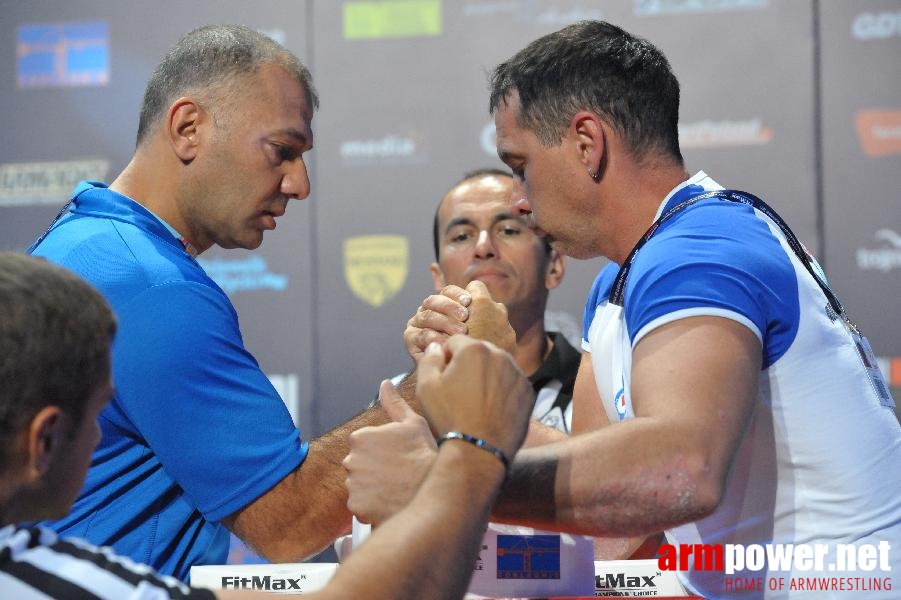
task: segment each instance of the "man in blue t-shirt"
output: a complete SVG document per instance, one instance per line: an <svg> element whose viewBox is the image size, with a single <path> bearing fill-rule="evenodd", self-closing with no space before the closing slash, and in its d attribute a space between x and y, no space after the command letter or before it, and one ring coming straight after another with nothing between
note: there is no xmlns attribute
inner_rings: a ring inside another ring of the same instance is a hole
<svg viewBox="0 0 901 600"><path fill-rule="evenodd" d="M102 434L83 488L69 516L47 524L64 535L81 537L185 580L192 565L225 563L230 530L257 552L274 562L299 561L316 553L350 528L343 464L351 431L387 420L383 410L374 408L314 440L302 440L277 392L243 344L235 310L227 297L194 259L210 247L255 249L284 213L290 200L306 199L311 190L304 157L314 144L311 123L318 100L309 72L294 55L270 39L244 26L209 26L190 32L168 52L147 82L133 159L110 185L82 181L66 209L29 251L72 269L99 289L114 309L121 327L112 352L115 396L99 417Z"/></svg>
<svg viewBox="0 0 901 600"><path fill-rule="evenodd" d="M189 600L245 600L271 598L271 592L236 589L213 590L193 588L114 552L74 538L62 538L48 528L20 523L66 515L81 486L100 435L98 422L113 393L110 350L117 324L109 305L94 288L70 271L37 258L0 251L0 478L0 590L4 599L29 600L88 598L99 600L119 600L143 598ZM427 589L430 598L456 600L465 593L489 510L506 473L506 466L524 438L529 412L521 397L529 394L529 385L508 354L491 345L456 335L444 349L434 344L421 359L416 392L434 430L444 433L439 457L415 499L396 518L380 527L349 563L336 572L323 589L311 593L306 582L296 579L282 580L312 600L359 598L386 600L415 597ZM398 422L420 418L387 381L381 388L384 410ZM383 557L390 555L392 561L387 569Z"/></svg>

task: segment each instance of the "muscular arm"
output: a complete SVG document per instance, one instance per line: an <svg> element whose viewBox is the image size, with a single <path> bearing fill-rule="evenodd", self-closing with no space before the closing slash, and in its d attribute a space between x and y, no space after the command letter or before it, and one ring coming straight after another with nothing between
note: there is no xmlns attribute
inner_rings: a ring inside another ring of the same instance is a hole
<svg viewBox="0 0 901 600"><path fill-rule="evenodd" d="M327 546L337 537L350 531L351 515L346 506L347 494L344 483L346 475L342 462L348 451L348 435L361 427L386 423L387 417L381 408L373 408L362 413L346 423L310 442L310 449L304 462L267 492L223 521L226 526L259 554L274 562L297 562L315 554Z"/></svg>
<svg viewBox="0 0 901 600"><path fill-rule="evenodd" d="M646 335L633 350L631 393L637 418L578 435L557 443L520 451L494 514L501 519L540 527L607 536L649 534L706 516L716 508L722 496L728 470L747 427L756 394L761 361L760 343L751 331L734 321L717 317L691 317L667 324ZM554 489L553 496L546 494L546 489Z"/></svg>
<svg viewBox="0 0 901 600"><path fill-rule="evenodd" d="M487 522L489 509L504 476L504 468L492 455L467 444L449 443L443 445L425 480L410 503L398 514L381 525L369 539L343 563L325 589L303 596L312 600L359 598L383 599L428 597L438 599L458 599L463 597L472 575L478 549ZM262 596L243 591L215 591L218 598L233 600Z"/></svg>
<svg viewBox="0 0 901 600"><path fill-rule="evenodd" d="M340 568L324 590L311 594L312 598L368 598L379 599L420 597L426 594L431 598L461 598L467 588L490 508L505 474L504 465L495 455L464 441L450 440L439 448L431 469L410 503L380 526ZM492 444L507 456L513 455L524 440L529 411L520 401L522 395L531 392L530 386L508 354L488 345L459 336L449 339L445 349L435 344L425 352L420 362L420 380L415 388L425 414L434 429L441 432L463 431ZM386 381L381 389L384 408L396 424L419 418ZM354 439L366 434L365 428L350 437ZM348 479L355 477L351 470Z"/></svg>
<svg viewBox="0 0 901 600"><path fill-rule="evenodd" d="M346 466L353 474L354 485L350 492L350 508L362 522L378 525L406 505L424 479L435 454L433 441L424 418L418 418L359 433ZM439 294L429 296L410 320L403 336L412 356L418 363L429 343L445 344L455 331L491 341L507 351L515 345L515 334L509 324L504 306L493 301L483 282L473 281L465 290L449 285ZM415 371L398 385L400 393L414 409L418 409L411 392L416 383L417 372ZM534 395L528 390L523 392L522 401L527 408L534 404ZM465 324L448 315L466 316Z"/></svg>
<svg viewBox="0 0 901 600"><path fill-rule="evenodd" d="M583 353L573 391L573 416L572 431L573 435L598 430L610 424L604 409L594 379L594 374L590 353ZM595 537L594 542L596 560L617 560L631 558L645 558L654 554L660 542L660 535L648 536L641 535L627 537L615 536ZM567 435L555 429L543 426L533 421L530 425L524 448L545 444L567 439Z"/></svg>
<svg viewBox="0 0 901 600"><path fill-rule="evenodd" d="M343 564L322 594L321 598L415 598L425 594L432 598L462 598L471 578L480 539L484 532L490 507L504 475L503 466L493 456L468 444L449 443L442 446L428 475L411 502L399 513L381 525L372 536Z"/></svg>

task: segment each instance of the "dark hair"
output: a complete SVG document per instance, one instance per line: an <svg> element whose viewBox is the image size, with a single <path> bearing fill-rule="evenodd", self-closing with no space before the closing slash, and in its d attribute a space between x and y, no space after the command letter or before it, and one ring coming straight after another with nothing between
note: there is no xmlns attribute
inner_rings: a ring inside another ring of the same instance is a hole
<svg viewBox="0 0 901 600"><path fill-rule="evenodd" d="M116 328L115 318L108 304L93 287L73 273L39 258L11 252L0 252L0 441L0 466L5 466L10 459L10 439L46 405L59 406L79 424L89 397L110 375L110 348Z"/></svg>
<svg viewBox="0 0 901 600"><path fill-rule="evenodd" d="M518 92L520 105L519 125L533 131L545 147L558 145L573 116L581 110L588 110L603 118L625 139L638 160L654 153L667 155L682 164L678 140L679 85L665 56L651 43L609 23L598 21L582 21L535 40L508 60L497 66L491 76L490 112L494 113L513 91Z"/></svg>
<svg viewBox="0 0 901 600"><path fill-rule="evenodd" d="M160 119L174 100L187 93L203 92L210 95L225 90L240 77L254 74L262 65L273 64L283 67L292 74L302 86L314 108L318 108L318 97L312 82L311 74L295 55L270 38L248 27L236 25L203 26L188 33L171 48L154 71L147 84L141 110L137 136L138 147L146 139L154 123Z"/></svg>
<svg viewBox="0 0 901 600"><path fill-rule="evenodd" d="M508 171L497 168L479 168L465 173L450 189L448 193L455 188L465 182L472 179L480 179L490 177L506 177L512 179L512 174ZM435 210L433 221L433 243L436 262L439 257L439 242L440 238L439 225L439 214L444 198L448 194L445 194L439 202Z"/></svg>

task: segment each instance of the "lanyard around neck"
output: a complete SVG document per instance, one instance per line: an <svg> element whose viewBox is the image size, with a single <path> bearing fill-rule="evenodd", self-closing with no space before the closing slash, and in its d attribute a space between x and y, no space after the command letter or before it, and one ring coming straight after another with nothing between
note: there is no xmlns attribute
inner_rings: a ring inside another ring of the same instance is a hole
<svg viewBox="0 0 901 600"><path fill-rule="evenodd" d="M716 190L697 195L678 204L659 217L644 234L629 254L620 269L614 282L608 301L613 304L623 306L624 292L627 277L637 253L657 231L660 225L691 205L706 199L715 198L725 201L736 202L748 205L758 210L772 220L780 229L794 253L814 279L827 298L831 310L835 315L840 316L856 333L857 329L847 316L841 302L830 288L817 268L815 268L813 259L783 219L769 206L764 201L749 193L735 190Z"/></svg>

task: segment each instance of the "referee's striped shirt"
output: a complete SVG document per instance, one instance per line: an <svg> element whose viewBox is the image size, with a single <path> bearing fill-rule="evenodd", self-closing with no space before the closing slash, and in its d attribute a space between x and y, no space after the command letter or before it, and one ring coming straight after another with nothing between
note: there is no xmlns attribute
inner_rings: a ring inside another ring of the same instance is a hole
<svg viewBox="0 0 901 600"><path fill-rule="evenodd" d="M211 590L191 588L174 578L158 574L151 568L115 554L110 548L99 548L79 539L61 539L54 531L41 527L19 527L9 525L0 529L0 598L14 600L45 600L49 598L81 600L142 600L179 599L214 600L215 596Z"/></svg>

